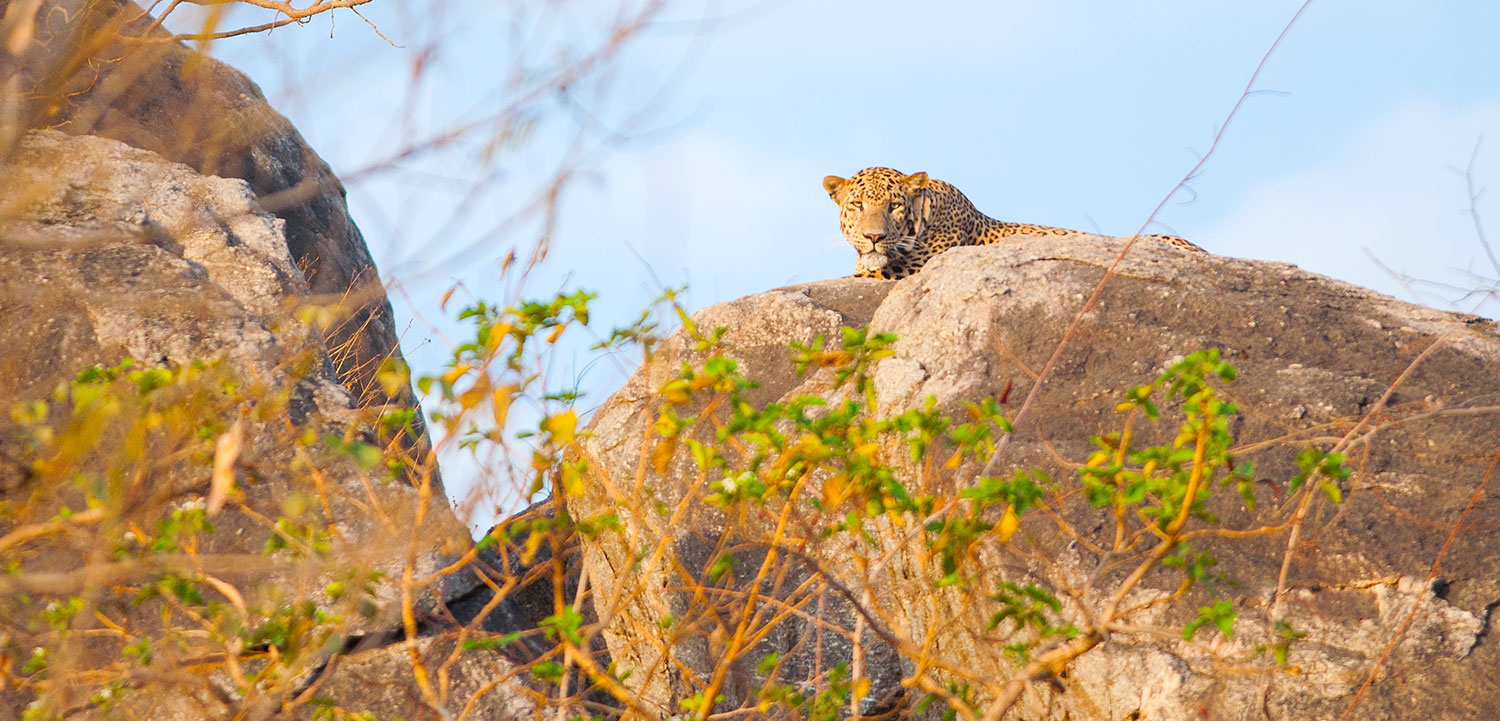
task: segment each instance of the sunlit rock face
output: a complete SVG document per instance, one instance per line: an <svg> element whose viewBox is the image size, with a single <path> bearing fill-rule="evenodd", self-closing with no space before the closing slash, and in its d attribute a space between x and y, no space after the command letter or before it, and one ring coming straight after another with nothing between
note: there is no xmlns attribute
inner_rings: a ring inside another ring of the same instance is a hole
<svg viewBox="0 0 1500 721"><path fill-rule="evenodd" d="M53 691L40 703L33 684L0 682L0 719L62 711L77 718L290 718L371 713L380 718L530 718L539 692L517 668L537 655L530 638L504 648L463 649L465 636L535 628L553 609L549 584L519 583L496 600L494 590L520 573L518 550L503 543L475 552L468 531L449 509L418 412L408 429L379 424L383 414L415 407L410 389L377 381L383 361L402 358L380 278L331 169L243 73L175 42L139 42L140 36L163 39L150 14L127 0L46 0L14 6L7 18L0 151L0 340L0 553L8 572L0 583L0 603L14 628L0 632L0 664L14 680L36 647L68 652L49 667ZM37 461L27 426L41 414L62 425L70 416L68 385L89 366L115 368L125 358L131 371L180 373L185 380L176 408L202 427L183 429L127 413L69 456L71 481ZM178 591L215 609L213 622L185 613L165 614L150 585L173 574L192 580ZM207 510L214 529L191 534L190 548L156 548L162 521ZM41 617L75 597L91 605L69 625L75 636L60 641ZM269 641L243 626L274 629L300 612L310 637ZM126 431L144 422L177 434L166 453L152 434L144 448L131 446ZM106 477L123 452L128 484L98 495L87 480ZM282 519L308 532L307 538L274 543ZM284 668L253 682L269 655L280 655ZM213 498L222 477L235 479L228 501ZM409 463L393 471L384 462L400 455ZM33 20L32 33L11 33ZM154 641L154 665L143 650Z"/></svg>
<svg viewBox="0 0 1500 721"><path fill-rule="evenodd" d="M1026 515L1008 545L991 541L973 550L977 591L933 585L941 574L912 513L879 515L866 523L867 538L825 530L844 515L817 510L818 478L799 502L720 506L705 502L721 472L701 472L686 450L659 456L662 388L710 355L680 332L593 416L584 445L590 483L569 506L576 518L613 512L622 525L584 543L584 556L613 660L622 669L657 669L631 677L636 689L663 711L718 681L721 709L755 705L769 682L798 686L844 662L870 678L862 713L914 707L916 676L969 689L981 712L993 689L1021 668L1005 651L1011 622L987 629L1000 583L1037 584L1062 599L1061 617L1083 626L1080 602L1096 612L1134 566L1106 554L1115 525L1108 512L1079 502L1079 468L1095 448L1089 437L1119 430L1123 395L1191 352L1215 347L1239 372L1223 393L1240 411L1230 421L1236 460L1253 462L1255 509L1248 511L1233 487L1218 490L1209 506L1223 530L1273 526L1295 514L1290 487L1300 449L1344 443L1353 475L1339 485L1341 504L1324 493L1307 505L1275 614L1299 635L1287 645L1270 614L1289 544L1286 525L1246 538L1200 535L1190 545L1215 554L1222 580L1201 582L1174 600L1181 574L1156 571L1124 598L1124 607L1144 605L1062 675L1023 692L1017 713L1027 719L1182 719L1257 717L1337 719L1400 629L1403 633L1355 712L1356 718L1478 718L1500 702L1492 672L1500 655L1483 637L1500 591L1500 541L1493 492L1479 499L1430 584L1428 572L1484 474L1500 430L1493 399L1500 384L1500 332L1488 321L1422 308L1283 264L1196 255L1141 244L1130 251L1069 340L999 460L998 478L1037 468L1052 478L1055 506ZM1120 240L1079 236L950 250L904 281L841 279L782 288L706 308L694 316L699 333L727 327L718 349L759 385L745 399L760 406L810 395L836 402L850 395L827 368L795 373L789 344L824 338L833 349L845 327L895 333L894 353L872 370L876 416L890 417L932 401L962 421L968 404L994 397L1012 417L1122 247ZM907 487L934 492L980 471L972 460L953 470L914 467L904 446L880 449ZM1183 628L1216 598L1230 600L1237 618L1230 637L1200 631L1184 642ZM1137 444L1172 442L1183 415L1169 408L1160 424L1136 423ZM747 607L759 612L747 626L761 633L725 670L724 654ZM715 442L716 424L702 416L677 441ZM673 412L728 418L696 397ZM781 662L772 672L755 666L774 652ZM731 469L750 450L726 449Z"/></svg>
<svg viewBox="0 0 1500 721"><path fill-rule="evenodd" d="M512 569L493 547L458 572L438 573L473 547L468 532L430 481L425 499L415 464L402 474L329 445L328 439L373 445L381 404L363 404L338 375L319 330L301 321L296 310L310 299L310 287L287 246L284 220L262 210L246 181L211 176L114 140L39 130L22 137L0 168L0 392L8 417L0 429L0 534L9 572L0 583L5 612L25 628L4 638L8 648L54 647L57 639L26 620L71 598L86 598L108 624L79 616L76 633L163 637L161 600L140 590L173 575L197 579L193 599L246 613L242 623L271 623L260 615L318 603L327 635L291 663L297 674L254 695L214 664L142 678L109 706L115 712L182 720L235 715L266 719L313 682L355 710L420 719L431 713L412 681L413 658L445 670L454 710L474 699L492 698L477 719L513 719L529 709L509 656L485 648L455 656L455 629L473 619L491 597L479 574L505 579ZM91 435L79 432L75 375L93 366L115 367L126 358L131 371L179 371L155 422L127 402ZM161 543L161 521L213 505L211 469L230 435L236 449L226 468L235 486L187 551ZM93 439L61 460L35 456L24 422L11 408L43 408L66 432ZM124 653L111 639L69 648L66 665L55 670L107 678ZM519 589L475 625L531 628L550 612ZM17 717L36 699L23 686L0 689L0 716ZM88 509L71 533L26 534L71 510ZM225 641L215 633L188 635L180 652L222 653ZM270 545L280 518L312 534L286 544ZM420 638L406 639L402 608L410 603ZM405 601L402 580L408 569L422 584ZM130 427L155 428L131 451ZM98 687L80 681L76 693L86 702Z"/></svg>
<svg viewBox="0 0 1500 721"><path fill-rule="evenodd" d="M380 277L360 231L349 215L343 184L297 129L269 104L255 83L239 70L177 42L162 42L167 34L143 8L128 0L44 0L16 7L9 20L24 24L26 13L35 13L33 33L9 40L4 70L8 83L6 117L20 121L0 124L0 154L10 150L28 127L57 128L69 134L107 137L183 164L200 174L243 180L261 208L282 221L285 245L308 290L306 302L341 307L337 322L321 330L328 347L339 349L331 358L336 376L363 406L390 403L397 407L413 405L414 397L405 388L390 396L375 376L383 359L401 357L391 310Z"/></svg>

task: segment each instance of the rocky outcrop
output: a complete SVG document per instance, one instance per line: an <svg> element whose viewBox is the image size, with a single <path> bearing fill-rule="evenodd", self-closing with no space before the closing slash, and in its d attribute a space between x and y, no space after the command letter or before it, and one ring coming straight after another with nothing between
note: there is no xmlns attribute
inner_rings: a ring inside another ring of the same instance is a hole
<svg viewBox="0 0 1500 721"><path fill-rule="evenodd" d="M99 709L160 719L267 718L279 710L310 718L312 689L351 712L374 710L382 717L430 718L483 702L469 718L508 719L536 694L517 679L514 658L492 648L455 652L489 620L475 617L516 568L492 547L469 563L458 563L473 547L467 530L417 465L399 473L370 456L382 407L362 407L336 372L312 318L302 318L310 287L286 245L283 220L262 211L245 181L200 175L191 168L112 140L39 130L23 137L0 170L0 393L11 422L0 427L0 551L10 572L0 579L0 611L16 622L0 632L3 673L40 679L37 668L22 669L32 648L46 649L52 679L46 708L77 715L102 688L118 682L117 699ZM286 669L250 686L216 663L185 673L182 658L247 648L245 675L260 669L254 646L271 633ZM530 609L523 585L495 607L497 616L532 629L546 611ZM74 378L90 366L113 368L124 358L145 376L112 384ZM442 674L441 698L425 693L413 679L413 658ZM8 684L0 693L1 716L36 700L24 685ZM88 613L57 617L53 628L39 620L74 602ZM140 666L123 672L116 664L134 654ZM301 704L282 705L306 691Z"/></svg>
<svg viewBox="0 0 1500 721"><path fill-rule="evenodd" d="M334 173L242 73L173 41L139 5L123 0L0 2L0 340L0 401L16 424L0 426L0 558L11 572L0 583L0 607L16 624L0 631L0 717L63 711L68 717L232 718L342 718L369 711L381 717L503 719L532 714L539 691L521 667L547 649L536 632L502 645L492 635L533 628L554 611L550 579L521 563L535 554L523 532L478 550L448 506L410 387L376 375L401 354L384 289ZM80 370L115 367L124 358L135 362L110 385L111 371L89 376L129 412L73 440L99 409L76 405ZM82 481L90 477L135 479L97 494ZM167 368L172 386L158 402L150 397ZM186 438L175 425L190 415L200 426ZM226 470L236 481L229 496L216 498ZM55 614L77 602L85 612L70 619ZM163 613L175 593L189 610ZM37 456L57 451L72 467Z"/></svg>
<svg viewBox="0 0 1500 721"><path fill-rule="evenodd" d="M1183 597L1172 572L1154 573L1125 600L1139 607L1073 663L1028 685L1015 716L1033 719L1339 718L1369 676L1354 718L1485 718L1500 702L1490 610L1500 601L1495 493L1481 494L1496 437L1497 331L1489 322L1423 309L1281 265L1135 248L1067 347L1000 457L999 477L1037 468L1050 476L1048 506L1026 514L1011 538L972 548L973 577L942 585L918 513L875 514L855 532L833 528L842 501L832 478L788 507L705 503L721 473L684 441L717 442L724 408L682 402L679 414L701 416L675 446L660 440L661 389L714 347L679 333L595 414L578 448L587 481L565 511L538 509L511 523L585 524L574 544L533 544L523 531L476 550L430 474L385 468L378 420L389 403L410 410L410 391L378 384L375 369L399 352L380 282L332 172L241 73L168 41L141 8L123 0L0 1L0 342L0 395L11 414L0 442L0 717L38 709L84 718L307 718L506 719L554 714L550 700L609 717L629 703L640 718L741 709L736 716L937 714L949 703L974 717L1019 667L1010 620L991 627L995 591L1032 583L1063 599L1056 616L1082 625L1128 570L1106 546L1111 524L1078 500L1077 468L1095 447L1088 438L1117 428L1120 397L1188 352L1212 346L1238 366L1235 455L1255 462L1256 510L1225 497L1210 507L1224 529L1268 528L1249 537L1196 537L1220 562ZM717 344L757 385L742 392L748 406L850 397L829 367L799 376L790 347L866 326L898 335L893 355L873 366L872 397L883 419L931 403L952 416L989 397L1012 415L1118 249L1107 239L1077 237L952 250L903 282L848 279L784 288L702 310L697 327L728 329ZM1314 496L1289 537L1299 450L1345 446L1354 472L1333 497ZM588 598L582 624L601 624L591 661L619 682L608 697L557 650L559 599ZM939 497L978 472L973 461L916 466L903 446L872 450L908 485ZM1233 634L1180 632L1216 596L1232 602ZM136 363L111 385L75 374L125 358ZM1170 442L1176 418L1134 430L1146 442ZM563 658L574 673L532 665ZM729 445L726 468L751 453ZM538 678L568 678L566 695ZM325 327L317 308L342 305ZM193 428L168 411L190 408Z"/></svg>
<svg viewBox="0 0 1500 721"><path fill-rule="evenodd" d="M308 288L303 301L335 309L336 322L322 329L336 375L363 407L388 404L395 408L415 405L409 388L390 395L375 376L384 360L401 358L389 302L362 235L349 216L340 180L286 119L270 107L257 85L237 70L175 42L162 42L168 34L141 7L127 0L46 0L1 4L0 34L8 39L0 53L0 155L11 149L29 127L48 127L71 134L109 137L187 165L200 174L245 180L261 208L283 220L286 245Z"/></svg>
<svg viewBox="0 0 1500 721"><path fill-rule="evenodd" d="M7 249L0 274L6 294L3 333L8 345L0 396L8 399L41 397L67 375L94 364L112 364L125 357L166 364L230 355L236 365L270 374L290 351L272 328L283 328L291 317L289 302L307 297L308 287L281 239L284 222L260 211L244 183L199 175L189 168L116 142L89 136L72 139L58 132L44 131L26 136L4 166L6 196L0 199ZM353 407L330 370L315 378L339 408ZM290 338L293 349L306 339Z"/></svg>
<svg viewBox="0 0 1500 721"><path fill-rule="evenodd" d="M1276 628L1269 615L1288 548L1288 524L1246 538L1200 537L1191 546L1212 551L1224 576L1174 600L1175 572L1152 575L1126 599L1145 606L1052 681L1031 684L1020 700L1019 717L1033 719L1338 718L1372 669L1380 668L1353 715L1361 719L1481 718L1500 705L1490 609L1500 600L1500 538L1494 490L1480 497L1450 547L1444 543L1486 475L1500 430L1493 389L1500 387L1500 331L1489 321L1419 307L1285 265L1179 253L1144 245L1132 251L1073 337L1001 456L999 478L1034 468L1050 474L1050 506L1027 514L1007 546L993 540L974 550L978 591L932 585L940 576L913 514L872 518L865 536L833 531L813 489L780 520L781 502L720 507L704 501L724 471L688 459L687 442L723 439L726 411L694 401L674 408L683 417L702 414L667 458L658 429L664 387L709 355L698 341L679 333L594 415L582 446L590 477L584 495L569 504L575 518L613 512L621 526L583 546L612 659L662 713L711 686L748 602L761 635L723 679L719 710L757 704L768 681L811 692L839 662L870 678L862 712L905 706L923 695L909 686L918 668L943 692L984 704L1020 666L1006 652L1008 622L989 630L990 595L1004 583L1039 585L1063 600L1062 615L1081 624L1080 608L1099 608L1128 570L1102 551L1114 526L1106 513L1079 501L1077 470L1095 447L1089 438L1120 428L1115 408L1128 388L1153 380L1174 358L1214 347L1240 371L1224 393L1240 410L1231 423L1237 459L1253 461L1258 506L1248 512L1230 489L1211 507L1221 528L1244 529L1285 521L1299 451L1344 442L1353 474L1340 486L1341 504L1322 494L1310 503L1293 544ZM704 309L693 317L700 333L727 328L717 348L759 387L744 392L752 405L848 397L827 368L799 376L788 345L837 338L844 327L895 333L894 353L871 373L878 416L890 418L927 401L964 421L967 404L993 397L1011 416L1120 248L1110 239L1079 237L950 250L902 282L844 279L782 288ZM971 461L954 471L912 466L905 447L884 447L881 455L911 489L974 476ZM1237 620L1230 637L1203 632L1184 642L1181 629L1215 596L1232 601ZM1139 442L1170 443L1182 416L1138 427ZM754 667L774 652L783 663L776 672ZM726 447L729 470L752 451ZM781 553L776 564L762 564L773 545ZM1444 548L1436 580L1427 577Z"/></svg>

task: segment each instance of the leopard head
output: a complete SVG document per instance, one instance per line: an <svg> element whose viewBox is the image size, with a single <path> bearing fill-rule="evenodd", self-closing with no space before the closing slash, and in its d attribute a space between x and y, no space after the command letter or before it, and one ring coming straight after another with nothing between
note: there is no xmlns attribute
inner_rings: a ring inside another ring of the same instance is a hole
<svg viewBox="0 0 1500 721"><path fill-rule="evenodd" d="M921 191L929 182L927 174L922 172L906 175L888 168L866 168L848 179L828 175L823 182L825 189L840 208L840 220L842 235L858 252L857 269L862 273L878 271L890 264L892 258L902 256L910 251L923 228L925 208Z"/></svg>

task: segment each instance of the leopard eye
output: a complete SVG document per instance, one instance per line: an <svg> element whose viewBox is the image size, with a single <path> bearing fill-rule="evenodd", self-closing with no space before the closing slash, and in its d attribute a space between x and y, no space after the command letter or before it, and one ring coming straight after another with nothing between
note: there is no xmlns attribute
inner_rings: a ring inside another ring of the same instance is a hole
<svg viewBox="0 0 1500 721"><path fill-rule="evenodd" d="M862 208L863 206L862 202L858 200L852 200L849 204L850 207L857 210Z"/></svg>

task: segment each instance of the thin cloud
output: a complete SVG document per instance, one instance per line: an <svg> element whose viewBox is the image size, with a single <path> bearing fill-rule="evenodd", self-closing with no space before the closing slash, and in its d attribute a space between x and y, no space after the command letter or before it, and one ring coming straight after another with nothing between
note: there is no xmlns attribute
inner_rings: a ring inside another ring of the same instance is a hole
<svg viewBox="0 0 1500 721"><path fill-rule="evenodd" d="M1456 112L1429 102L1410 102L1364 125L1310 169L1278 177L1247 193L1243 202L1204 235L1216 250L1231 255L1289 261L1311 270L1368 286L1408 299L1437 304L1443 298L1434 294L1415 298L1389 271L1419 279L1473 285L1465 271L1493 275L1475 234L1462 172L1482 135L1489 139L1481 145L1475 164L1475 188L1500 184L1500 104L1499 100ZM1494 226L1500 226L1500 199L1491 193L1480 195L1476 210Z"/></svg>

